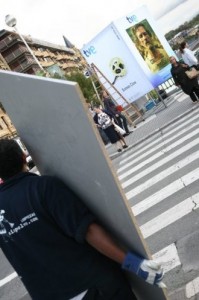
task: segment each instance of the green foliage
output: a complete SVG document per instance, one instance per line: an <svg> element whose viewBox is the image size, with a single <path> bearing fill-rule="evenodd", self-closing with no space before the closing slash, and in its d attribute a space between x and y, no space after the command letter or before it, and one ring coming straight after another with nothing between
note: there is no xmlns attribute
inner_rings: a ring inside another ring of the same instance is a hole
<svg viewBox="0 0 199 300"><path fill-rule="evenodd" d="M152 99L158 99L158 94L156 90L155 89L151 91L148 93L149 98Z"/></svg>
<svg viewBox="0 0 199 300"><path fill-rule="evenodd" d="M67 75L66 73L66 79L70 81L73 81L78 83L81 89L85 99L86 99L86 102L89 103L92 101L96 102L97 97L90 78L86 78L81 72L74 72L70 74L72 75Z"/></svg>
<svg viewBox="0 0 199 300"><path fill-rule="evenodd" d="M199 24L199 14L195 16L192 20L181 25L177 28L174 30L172 30L165 34L166 39L168 40L172 39L175 35L184 30L186 30L192 28L197 25Z"/></svg>
<svg viewBox="0 0 199 300"><path fill-rule="evenodd" d="M180 45L178 44L174 44L176 45L172 45L172 48L174 51L179 49Z"/></svg>
<svg viewBox="0 0 199 300"><path fill-rule="evenodd" d="M96 94L90 78L86 78L81 72L73 72L69 75L70 74L65 74L65 76L61 76L57 73L56 73L53 75L48 74L51 78L58 79L66 80L76 82L78 83L82 92L87 103L93 102L94 103L98 103L97 95ZM41 70L39 70L36 74L37 76L46 77L46 73ZM101 86L95 83L97 89Z"/></svg>

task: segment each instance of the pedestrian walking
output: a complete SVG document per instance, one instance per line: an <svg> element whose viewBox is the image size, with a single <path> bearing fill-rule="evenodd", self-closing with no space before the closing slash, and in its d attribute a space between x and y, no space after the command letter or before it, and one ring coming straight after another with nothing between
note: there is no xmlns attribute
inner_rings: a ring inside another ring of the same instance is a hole
<svg viewBox="0 0 199 300"><path fill-rule="evenodd" d="M128 129L127 120L125 116L117 109L117 107L108 94L104 89L102 92L102 101L107 114L108 114L112 117L113 116L115 120L115 121L120 127L124 129L126 133L125 135L129 135L132 131L131 131Z"/></svg>
<svg viewBox="0 0 199 300"><path fill-rule="evenodd" d="M195 67L197 68L198 62L197 58L194 55L193 51L192 51L188 48L188 44L186 42L182 42L179 49L182 56L182 58L185 64L186 64L190 67L194 66Z"/></svg>
<svg viewBox="0 0 199 300"><path fill-rule="evenodd" d="M171 71L175 84L181 88L185 94L189 95L192 101L196 103L199 98L199 86L197 77L191 79L187 76L186 71L187 71L191 68L186 64L183 64L178 62L175 57L171 56L170 58L170 62L172 66Z"/></svg>
<svg viewBox="0 0 199 300"><path fill-rule="evenodd" d="M109 144L110 141L109 141L108 137L104 131L99 125L98 128L97 126L99 132L104 144L106 145ZM92 117L93 118L94 118L96 113L95 112L93 109L93 104L92 106L89 102L88 107L89 111Z"/></svg>
<svg viewBox="0 0 199 300"><path fill-rule="evenodd" d="M115 145L118 152L120 152L128 147L124 138L122 135L114 125L114 123L111 119L109 115L102 110L97 104L94 108L93 108L96 114L94 117L94 121L97 125L97 126L102 128L109 139L111 143Z"/></svg>
<svg viewBox="0 0 199 300"><path fill-rule="evenodd" d="M3 252L20 277L33 300L105 300L133 300L137 299L133 292L122 271L123 269L136 274L150 284L163 287L162 279L163 273L160 265L151 260L147 260L132 252L127 252L118 247L111 237L96 218L81 201L81 200L73 191L57 178L49 176L39 176L27 171L27 164L23 153L18 144L14 140L2 139L0 143L0 177L4 180L0 187L0 246Z"/></svg>

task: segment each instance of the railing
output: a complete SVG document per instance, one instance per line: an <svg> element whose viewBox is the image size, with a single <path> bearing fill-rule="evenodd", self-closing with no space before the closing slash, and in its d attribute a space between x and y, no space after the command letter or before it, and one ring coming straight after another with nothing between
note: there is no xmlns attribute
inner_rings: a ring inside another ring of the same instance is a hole
<svg viewBox="0 0 199 300"><path fill-rule="evenodd" d="M9 47L10 44L14 42L12 41L14 41L18 38L15 36L10 36L5 38L1 41L0 42L0 50L2 50L8 47Z"/></svg>
<svg viewBox="0 0 199 300"><path fill-rule="evenodd" d="M38 67L38 65L35 60L31 59L30 59L27 61L22 63L13 70L17 72L22 72L28 68L29 67L33 65L37 65Z"/></svg>
<svg viewBox="0 0 199 300"><path fill-rule="evenodd" d="M14 51L5 57L5 59L7 62L8 63L12 62L12 61L24 53L28 51L27 50L24 46L24 50L22 47L22 49L18 49Z"/></svg>
<svg viewBox="0 0 199 300"><path fill-rule="evenodd" d="M158 86L160 87L157 88L162 89L166 91L169 90L174 87L175 84L173 78L172 77L165 82Z"/></svg>

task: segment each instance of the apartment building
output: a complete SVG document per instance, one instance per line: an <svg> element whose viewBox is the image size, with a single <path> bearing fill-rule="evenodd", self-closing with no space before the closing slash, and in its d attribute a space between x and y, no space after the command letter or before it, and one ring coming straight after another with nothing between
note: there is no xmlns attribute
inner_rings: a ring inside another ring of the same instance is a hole
<svg viewBox="0 0 199 300"><path fill-rule="evenodd" d="M40 64L46 71L52 75L56 73L59 75L69 74L74 71L82 71L85 67L86 62L82 56L80 51L76 48L64 37L64 39L66 46L61 46L57 45L47 42L31 38L30 36L24 36L27 43L38 60ZM5 70L9 70L21 73L32 74L36 74L40 71L40 67L17 33L5 30L0 30L0 69ZM17 132L11 121L9 117L6 113L1 103L1 98L0 101L0 138L9 137L9 138L17 135Z"/></svg>
<svg viewBox="0 0 199 300"><path fill-rule="evenodd" d="M7 114L6 113L1 103L1 98L0 100L0 138L9 137L15 136L16 134L16 130ZM5 70L10 70L10 69L4 58L3 58L1 54L0 55L0 69Z"/></svg>
<svg viewBox="0 0 199 300"><path fill-rule="evenodd" d="M9 117L1 106L0 109L0 138L6 138L15 137L17 134L16 128L13 125Z"/></svg>
<svg viewBox="0 0 199 300"><path fill-rule="evenodd" d="M38 60L41 66L48 72L59 70L63 74L69 74L74 71L82 71L85 67L86 63L80 51L76 48L65 38L64 39L67 46L62 46L32 38L31 36L24 36L24 38L34 54ZM0 30L0 52L12 71L23 73L32 74L36 74L40 70L39 66L32 55L23 42L20 37L17 33L5 30Z"/></svg>
<svg viewBox="0 0 199 300"><path fill-rule="evenodd" d="M0 55L0 69L5 70L10 70L10 69L7 63L1 54Z"/></svg>

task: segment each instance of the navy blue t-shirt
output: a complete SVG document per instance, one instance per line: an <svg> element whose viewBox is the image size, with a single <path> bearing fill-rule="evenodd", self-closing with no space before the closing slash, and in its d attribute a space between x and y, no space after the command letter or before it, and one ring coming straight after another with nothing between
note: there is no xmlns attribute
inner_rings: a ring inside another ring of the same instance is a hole
<svg viewBox="0 0 199 300"><path fill-rule="evenodd" d="M40 300L65 300L73 297L85 290L94 285L101 276L108 276L111 262L100 254L85 241L85 236L89 225L95 221L95 217L91 214L87 208L69 188L59 180L53 177L47 176L40 176L30 173L25 172L17 175L0 185L0 245L4 253L20 277L33 299Z"/></svg>

